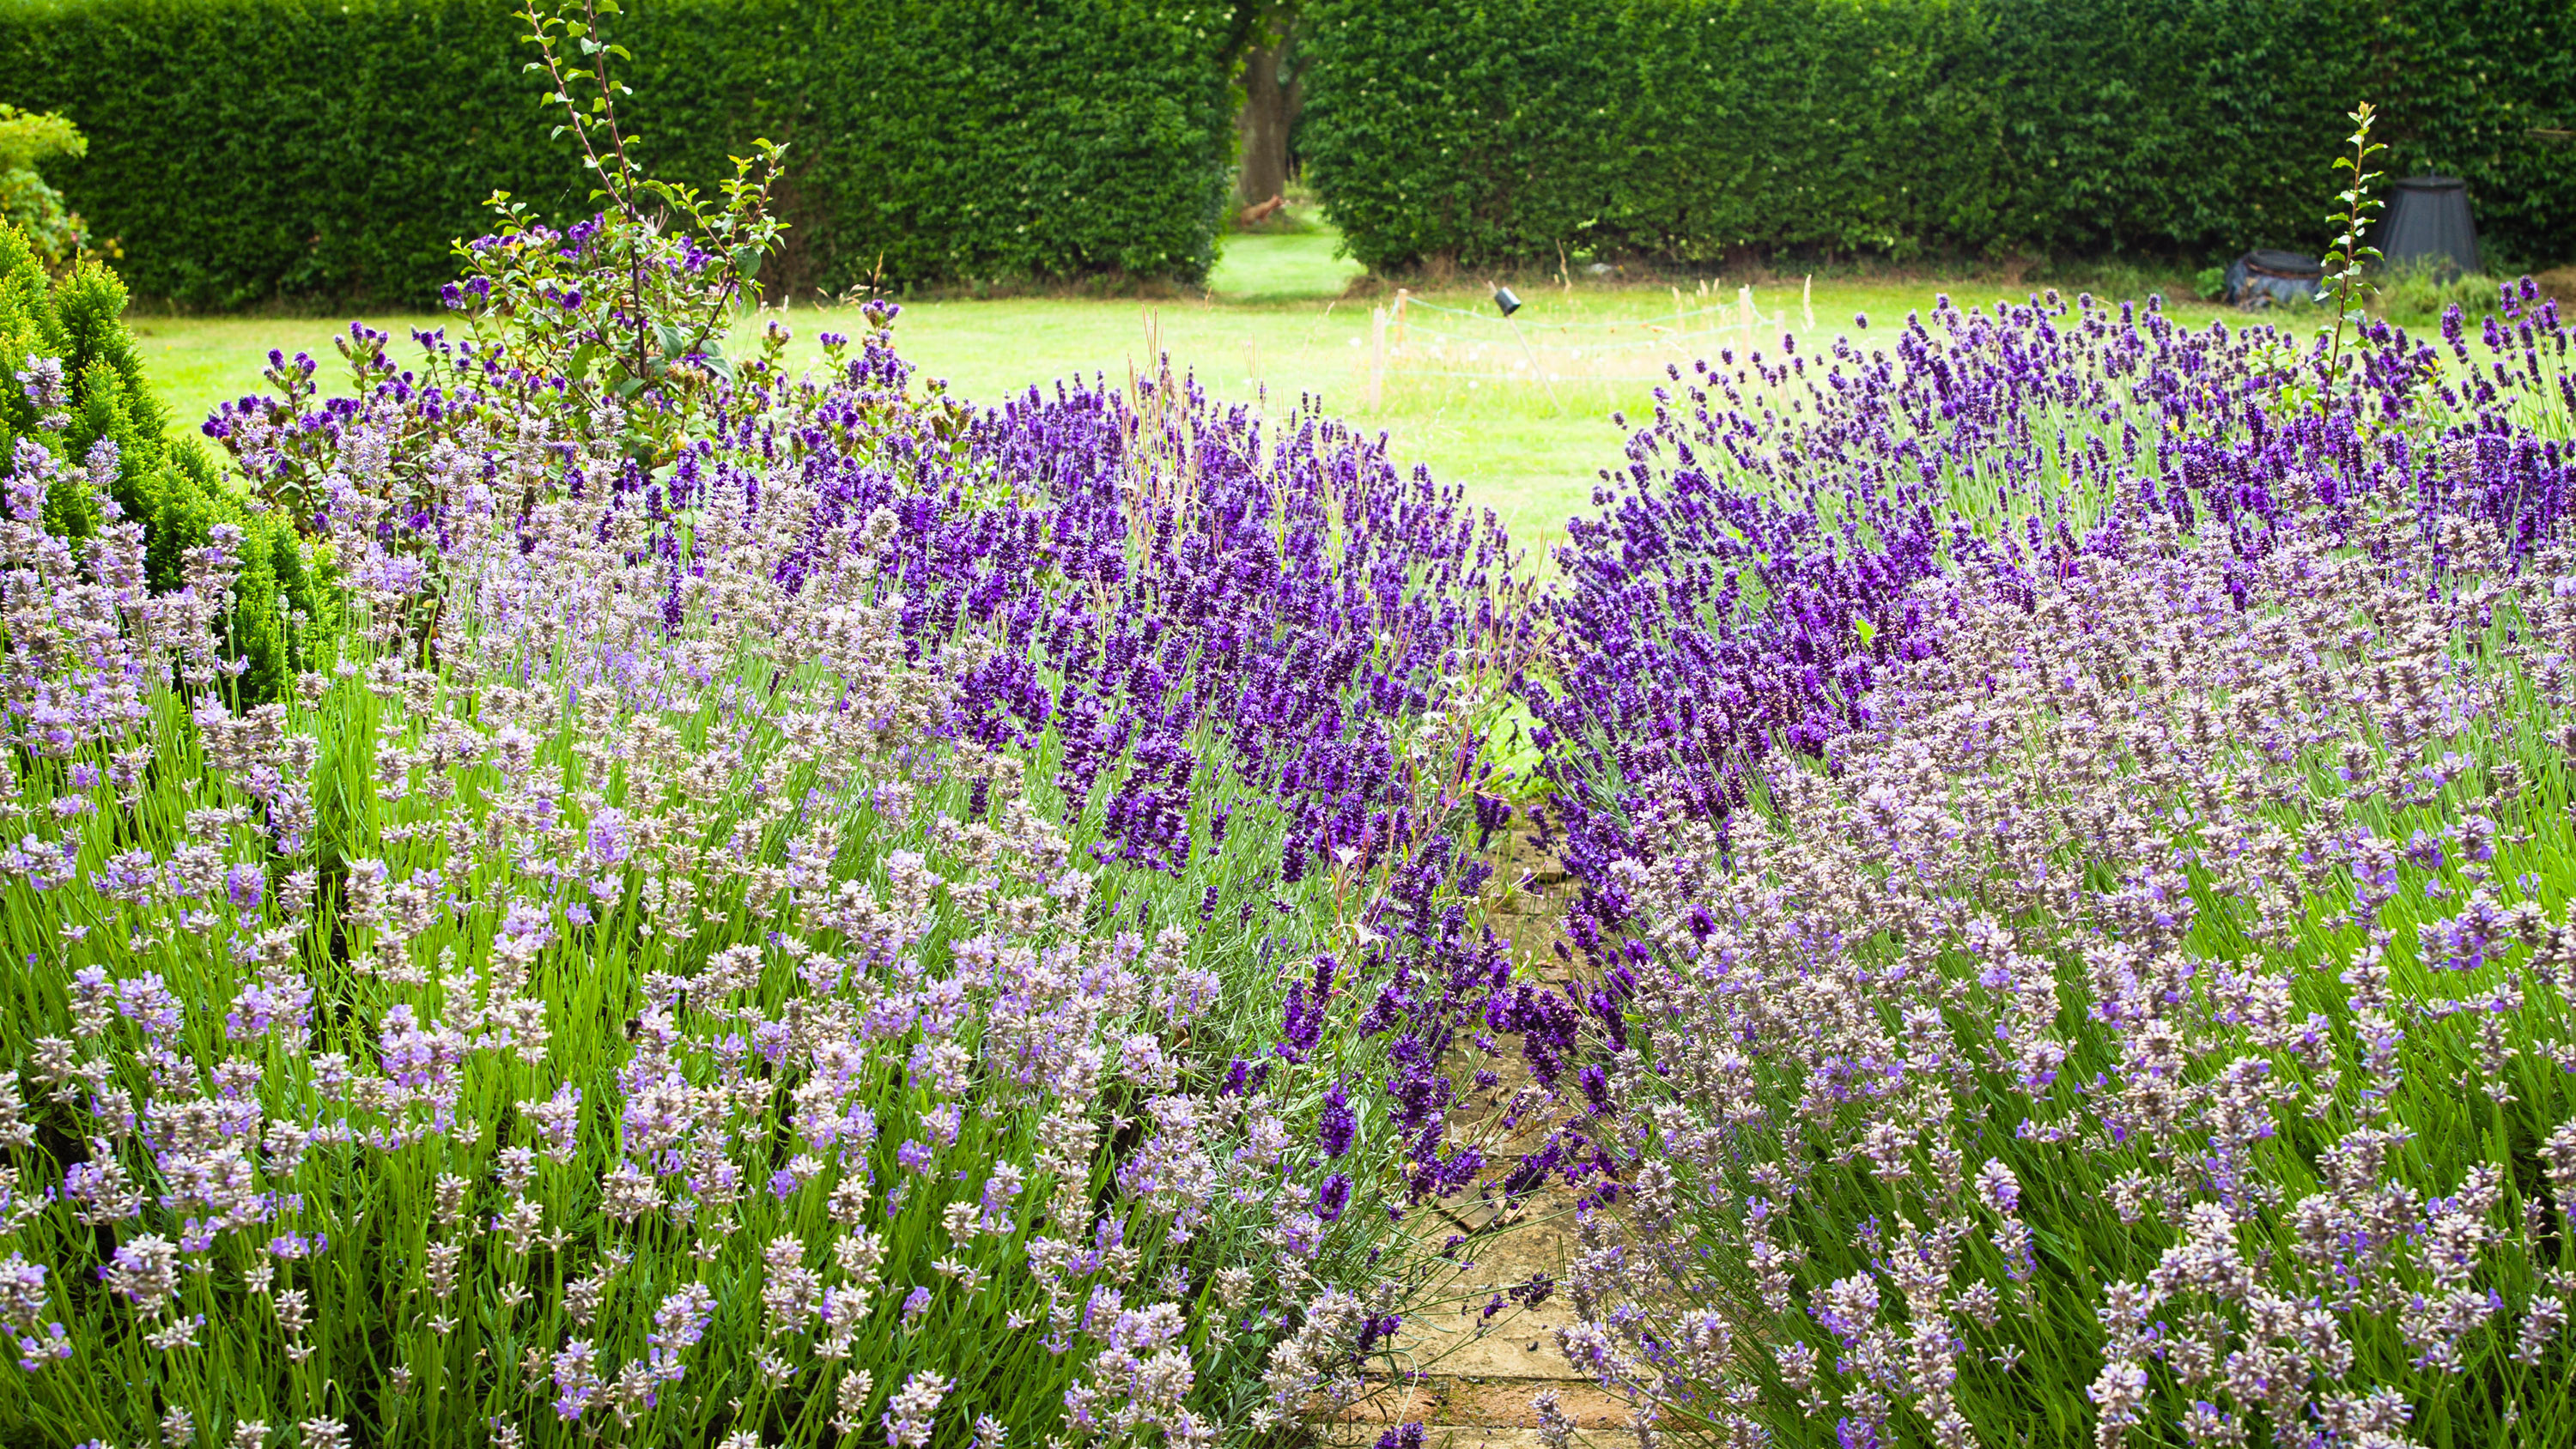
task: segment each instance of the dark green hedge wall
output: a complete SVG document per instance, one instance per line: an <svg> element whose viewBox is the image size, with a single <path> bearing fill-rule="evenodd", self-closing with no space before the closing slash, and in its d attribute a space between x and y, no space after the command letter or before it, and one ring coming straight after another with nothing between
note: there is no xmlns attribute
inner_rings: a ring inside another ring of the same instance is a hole
<svg viewBox="0 0 2576 1449"><path fill-rule="evenodd" d="M1232 0L635 0L610 34L636 54L628 119L645 134L645 156L665 175L710 184L756 135L790 144L783 210L795 227L778 281L838 290L877 272L898 282L1128 274L1196 277L1209 263L1223 212L1230 152L1229 73L1241 34ZM485 230L482 203L496 186L574 215L590 189L565 142L551 142L509 0L9 0L0 6L0 99L67 114L91 137L88 157L48 171L100 235L122 240L122 271L136 291L193 305L236 306L280 299L423 301L453 272L450 242Z"/></svg>
<svg viewBox="0 0 2576 1449"><path fill-rule="evenodd" d="M2576 123L2576 5L2566 0L1308 0L1308 94L1298 142L1310 176L1358 257L1376 267L1557 261L1558 252L1708 262L1742 251L1802 250L1833 255L2120 254L2194 262L2252 245L2321 246L2345 114L2364 97L2383 107L2392 175L2438 170L2468 177L2489 251L2528 263L2576 255L2576 149L2530 133Z"/></svg>

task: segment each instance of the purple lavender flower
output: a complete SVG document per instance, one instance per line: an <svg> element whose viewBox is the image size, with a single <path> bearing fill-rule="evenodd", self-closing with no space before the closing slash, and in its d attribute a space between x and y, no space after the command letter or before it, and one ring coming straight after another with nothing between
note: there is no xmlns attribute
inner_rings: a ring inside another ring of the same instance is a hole
<svg viewBox="0 0 2576 1449"><path fill-rule="evenodd" d="M702 1284L691 1284L667 1296L655 1312L653 1330L647 1340L652 1376L661 1383L678 1383L684 1375L680 1352L700 1342L713 1320L716 1304L713 1293Z"/></svg>
<svg viewBox="0 0 2576 1449"><path fill-rule="evenodd" d="M1324 1022L1324 1011L1340 963L1328 953L1316 956L1310 994L1307 982L1295 983L1285 1004L1281 1044L1274 1049L1278 1055L1292 1062L1302 1061L1306 1053L1313 1051L1320 1040Z"/></svg>
<svg viewBox="0 0 2576 1449"><path fill-rule="evenodd" d="M1338 1222L1346 1209L1351 1195L1352 1183L1348 1174L1337 1172L1327 1177L1319 1189L1315 1214L1321 1222L1329 1223Z"/></svg>
<svg viewBox="0 0 2576 1449"><path fill-rule="evenodd" d="M1318 1142L1328 1157L1339 1158L1350 1149L1357 1130L1357 1115L1349 1106L1343 1088L1337 1084L1327 1093L1318 1124Z"/></svg>
<svg viewBox="0 0 2576 1449"><path fill-rule="evenodd" d="M605 1386L596 1371L596 1352L588 1340L573 1340L553 1356L551 1377L558 1393L553 1408L564 1422L577 1422L601 1395Z"/></svg>

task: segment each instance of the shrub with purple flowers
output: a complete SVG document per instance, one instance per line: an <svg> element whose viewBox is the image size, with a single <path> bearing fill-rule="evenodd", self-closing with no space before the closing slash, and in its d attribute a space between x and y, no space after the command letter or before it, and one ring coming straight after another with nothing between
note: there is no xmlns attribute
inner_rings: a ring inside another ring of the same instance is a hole
<svg viewBox="0 0 2576 1449"><path fill-rule="evenodd" d="M1549 732L1550 811L1587 891L1575 932L1616 1011L1596 1014L1561 1150L1588 1196L1564 1351L1675 1433L1726 1444L2478 1445L2576 1436L2576 1219L2576 859L2568 760L2576 750L2576 426L2570 328L2524 284L2473 339L2453 312L2437 342L2367 322L2344 348L2261 329L2188 332L2145 310L2056 302L1908 320L1890 347L1716 359L1665 399L1566 551L1557 679L1528 687Z"/></svg>
<svg viewBox="0 0 2576 1449"><path fill-rule="evenodd" d="M748 181L709 225L674 227L617 197L588 232L519 228L469 250L468 340L426 333L408 369L385 334L351 328L349 395L323 398L312 360L276 358L277 394L228 406L206 428L336 582L345 629L266 703L221 688L239 663L224 627L240 539L219 529L168 591L145 590L142 532L113 512L79 538L46 527L46 509L100 485L44 448L22 448L0 483L0 922L13 959L0 994L0 1306L19 1367L0 1379L0 1419L46 1441L447 1444L1235 1442L1356 1391L1442 1265L1412 1242L1417 1205L1473 1186L1487 1145L1453 1123L1452 1049L1501 999L1509 957L1468 915L1487 870L1459 841L1501 821L1491 742L1532 641L1502 530L1329 419L1218 406L1168 372L1123 393L1073 385L978 412L913 382L878 303L820 376L787 375L776 346L722 367L688 327L741 301L763 234ZM691 253L714 233L753 240L709 262Z"/></svg>
<svg viewBox="0 0 2576 1449"><path fill-rule="evenodd" d="M1517 633L1501 535L1333 424L1220 410L1165 380L1143 402L1080 389L967 418L915 390L880 330L829 380L787 380L757 363L717 396L711 432L656 467L604 431L545 441L546 411L424 418L440 400L375 372L369 399L296 425L320 488L307 526L349 585L344 653L278 704L228 708L214 610L233 560L213 548L175 595L137 593L130 523L77 549L33 522L59 472L31 453L9 491L7 628L27 691L11 697L0 893L15 962L5 1002L9 1324L26 1363L0 1406L64 1439L141 1436L173 1405L208 1427L324 1420L388 1443L927 1437L961 1403L1005 1432L1079 1442L1233 1437L1351 1388L1422 1284L1405 1212L1473 1179L1477 1148L1446 1137L1442 1045L1503 971L1461 913L1481 876L1445 833L1468 821ZM378 483L397 443L444 430L417 518L397 519Z"/></svg>

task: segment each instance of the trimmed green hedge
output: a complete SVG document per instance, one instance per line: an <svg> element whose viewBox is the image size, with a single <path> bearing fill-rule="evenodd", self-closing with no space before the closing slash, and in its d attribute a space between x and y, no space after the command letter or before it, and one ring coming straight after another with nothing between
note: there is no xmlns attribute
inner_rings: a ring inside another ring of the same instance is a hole
<svg viewBox="0 0 2576 1449"><path fill-rule="evenodd" d="M2576 4L2542 0L1309 0L1307 98L1298 142L1310 176L1357 257L1373 266L1547 262L1567 253L1713 263L1736 253L2129 255L2194 261L2260 244L2320 248L2346 111L2365 97L2382 106L2392 176L2436 170L2467 177L2488 248L2534 263L2576 254L2576 150L2530 133L2576 123Z"/></svg>
<svg viewBox="0 0 2576 1449"><path fill-rule="evenodd" d="M645 158L673 178L710 185L756 135L790 144L781 209L795 228L773 282L838 290L879 273L890 283L1125 274L1198 277L1210 263L1224 208L1231 146L1229 76L1244 31L1226 0L639 0L610 32L637 55L626 118L645 134ZM587 210L588 182L542 112L510 0L9 0L0 6L0 99L64 113L90 136L89 155L47 172L99 235L122 241L124 274L138 292L198 306L241 306L283 298L424 302L455 272L450 243L485 231L483 201L497 186L570 216Z"/></svg>

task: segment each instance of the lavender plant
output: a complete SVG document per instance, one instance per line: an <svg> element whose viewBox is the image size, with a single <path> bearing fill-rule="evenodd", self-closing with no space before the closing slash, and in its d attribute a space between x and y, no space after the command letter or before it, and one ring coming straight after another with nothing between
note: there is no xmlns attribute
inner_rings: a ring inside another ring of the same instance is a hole
<svg viewBox="0 0 2576 1449"><path fill-rule="evenodd" d="M25 951L1 999L8 1321L25 1357L0 1414L60 1443L656 1443L1231 1442L1352 1394L1438 1274L1412 1210L1478 1179L1484 1146L1452 1131L1454 1043L1513 996L1507 955L1465 915L1484 875L1464 842L1506 822L1488 741L1531 640L1500 526L1331 420L1220 407L1167 371L1122 394L1074 385L981 412L913 381L875 304L862 340L825 336L826 374L790 377L778 328L757 355L720 367L694 328L739 302L763 233L751 181L694 231L618 206L558 237L530 222L468 249L467 338L423 332L407 368L384 333L351 326L349 395L323 398L314 359L273 357L274 394L225 406L205 427L340 584L348 627L282 701L241 710L216 693L238 537L219 527L167 594L138 592L130 523L66 543L25 510L92 482L27 449L11 470L0 917ZM627 327L650 339L640 369L616 373ZM753 239L709 259L694 234Z"/></svg>
<svg viewBox="0 0 2576 1449"><path fill-rule="evenodd" d="M1596 971L1587 1069L1557 1152L1590 1197L1564 1348L1666 1432L1726 1443L2552 1443L2576 1432L2563 1329L2576 1289L2566 1210L2576 1192L2567 809L2570 418L2576 418L2568 329L2526 284L2473 344L2454 310L2439 345L2366 322L2340 363L2333 339L2176 330L2159 315L2043 305L1909 323L1892 358L1841 343L1824 363L1709 367L1631 443L1631 471L1564 553L1563 662L1526 685L1550 729L1553 811L1589 891L1577 934Z"/></svg>
<svg viewBox="0 0 2576 1449"><path fill-rule="evenodd" d="M2437 499L2437 511L2508 521L2521 549L2565 526L2576 402L2563 323L2526 280L2474 339L2449 315L2437 343L2376 321L2356 325L2354 354L2336 362L2329 338L2300 339L2271 327L2182 329L2156 306L2108 308L2050 293L2025 305L1908 318L1887 347L1840 337L1825 354L1721 355L1659 393L1653 417L1630 438L1626 468L1603 476L1595 517L1571 521L1549 610L1559 654L1520 686L1541 726L1555 843L1585 887L1569 931L1587 958L1607 962L1626 903L1611 865L1637 854L1644 781L1685 792L1690 811L1722 817L1750 797L1753 764L1782 749L1813 754L1861 720L1861 702L1882 670L1936 646L1937 626L1907 594L1917 581L1956 568L1992 568L2026 586L2086 554L2118 549L2153 514L2260 548L2268 522L2315 506L2337 515L2384 484ZM2330 366L2347 379L2324 412L2311 405Z"/></svg>
<svg viewBox="0 0 2576 1449"><path fill-rule="evenodd" d="M2094 559L2027 594L1978 579L1926 581L1913 596L1947 621L1940 652L1891 667L1821 769L1776 757L1757 808L1715 827L1679 821L1631 882L1657 967L1636 973L1641 1047L1614 1058L1608 1133L1638 1160L1621 1217L1596 1216L1571 1284L1598 1316L1568 1347L1686 1421L1741 1438L1757 1422L1819 1438L1960 1444L2025 1430L2034 1441L2384 1443L2554 1442L2576 1427L2561 1332L2576 1280L2565 1215L2576 1180L2564 765L2568 673L2563 546L2517 575L2498 529L2423 530L2412 503L2395 500L2360 543L2286 526L2249 578L2214 545L2165 533L2125 560Z"/></svg>
<svg viewBox="0 0 2576 1449"><path fill-rule="evenodd" d="M1501 980L1500 954L1457 937L1475 881L1444 834L1477 813L1480 708L1515 637L1500 534L1330 424L1292 421L1287 442L1194 398L1160 414L1193 491L1176 502L1120 400L1081 391L984 416L961 443L945 404L918 405L882 331L825 383L754 370L668 472L650 472L610 434L547 439L543 415L410 418L441 400L392 378L360 405L314 410L315 532L351 589L348 652L283 703L236 715L211 696L229 538L192 555L190 587L160 599L133 594L130 524L77 551L12 511L9 938L33 947L9 990L11 1321L27 1359L6 1404L49 1437L402 1442L869 1438L1191 1442L1246 1433L1356 1384L1412 1296L1404 1213L1475 1174L1475 1144L1447 1143L1441 1044ZM421 514L402 516L369 471L445 426ZM218 426L253 471L270 464L260 408ZM67 481L30 451L12 509Z"/></svg>
<svg viewBox="0 0 2576 1449"><path fill-rule="evenodd" d="M45 527L74 541L85 537L107 517L122 516L144 528L146 587L159 592L180 588L186 551L207 545L217 525L240 531L232 601L220 614L227 654L242 662L226 685L232 696L257 703L279 697L300 665L306 635L329 632L327 591L312 577L291 526L248 508L221 480L207 449L168 435L168 415L145 381L142 352L121 319L127 299L121 280L104 266L88 262L49 278L27 239L12 227L0 226L0 368L17 385L0 396L0 449L38 448L52 455L68 481L46 502ZM95 503L91 487L103 488L112 508Z"/></svg>

